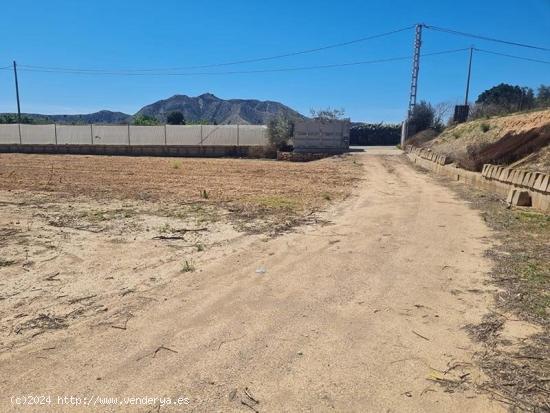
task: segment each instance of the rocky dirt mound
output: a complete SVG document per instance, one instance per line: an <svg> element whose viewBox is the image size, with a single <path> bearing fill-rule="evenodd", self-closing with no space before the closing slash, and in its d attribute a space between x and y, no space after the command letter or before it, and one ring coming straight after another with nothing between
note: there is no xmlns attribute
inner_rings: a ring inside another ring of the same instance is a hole
<svg viewBox="0 0 550 413"><path fill-rule="evenodd" d="M547 153L550 142L550 109L540 111L477 120L458 125L447 129L436 138L424 144L423 147L428 147L438 153L448 156L460 166L468 170L480 171L484 163L509 165L516 162L523 162L522 166L529 169L550 170L550 157Z"/></svg>

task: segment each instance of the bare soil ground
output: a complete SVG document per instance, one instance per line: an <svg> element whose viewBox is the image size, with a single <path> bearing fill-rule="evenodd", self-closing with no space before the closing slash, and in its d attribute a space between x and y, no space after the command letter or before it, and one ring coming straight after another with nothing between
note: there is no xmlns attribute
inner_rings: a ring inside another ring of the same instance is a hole
<svg viewBox="0 0 550 413"><path fill-rule="evenodd" d="M469 187L446 178L438 177L438 181L450 187L480 212L483 219L494 232L494 236L497 241L485 254L495 262L491 271L491 282L500 287L495 294L495 305L479 324L468 325L467 329L475 340L483 345L483 349L477 353L476 359L489 379L480 386L508 405L511 410L541 412L550 410L550 219L549 215L523 208L509 208L497 196Z"/></svg>
<svg viewBox="0 0 550 413"><path fill-rule="evenodd" d="M202 271L201 266L226 254L231 245L250 241L244 236L250 233L272 235L301 223L314 222L318 219L315 213L330 201L348 196L359 175L360 165L347 158L335 158L308 164L284 164L265 161L239 160L20 155L0 155L0 315L0 351L6 351L50 330L67 328L75 322L99 314L107 326L124 326L135 307L154 299L146 294L186 272ZM314 186L311 178L319 175Z"/></svg>
<svg viewBox="0 0 550 413"><path fill-rule="evenodd" d="M16 406L9 400L12 395L75 395L97 401L97 397L152 396L189 397L189 406L133 405L86 406L87 411L408 411L493 412L507 408L491 393L478 390L488 377L476 365L474 355L484 347L470 338L465 326L479 324L491 306L495 288L486 283L493 263L484 253L493 245L492 233L479 214L447 188L413 169L398 150L383 150L306 164L224 160L179 160L181 166L173 168L171 159L1 156L0 203L2 323L0 361L1 411L80 411L72 405ZM297 216L279 229L308 220L312 223L275 237L260 221L273 219L276 224ZM329 200L343 200L322 213ZM258 222L257 230L249 230L250 222Z"/></svg>

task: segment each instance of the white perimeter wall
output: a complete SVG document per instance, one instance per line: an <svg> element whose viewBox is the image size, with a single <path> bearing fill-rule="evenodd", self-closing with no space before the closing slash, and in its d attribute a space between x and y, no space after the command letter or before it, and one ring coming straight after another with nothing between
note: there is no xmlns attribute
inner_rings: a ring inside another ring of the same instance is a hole
<svg viewBox="0 0 550 413"><path fill-rule="evenodd" d="M100 145L148 145L211 146L265 146L268 142L267 127L262 125L169 125L163 126L105 125L34 125L16 124L0 124L0 144L51 144Z"/></svg>

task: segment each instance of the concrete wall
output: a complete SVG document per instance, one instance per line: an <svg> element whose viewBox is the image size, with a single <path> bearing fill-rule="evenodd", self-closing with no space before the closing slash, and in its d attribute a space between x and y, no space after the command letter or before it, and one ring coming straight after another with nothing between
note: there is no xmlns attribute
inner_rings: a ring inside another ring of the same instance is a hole
<svg viewBox="0 0 550 413"><path fill-rule="evenodd" d="M350 121L330 120L300 120L295 123L294 134L292 140L295 152L341 153L349 149Z"/></svg>
<svg viewBox="0 0 550 413"><path fill-rule="evenodd" d="M508 198L511 191L518 190L527 191L531 199L533 208L546 212L550 212L550 174L538 172L531 172L519 169L502 167L488 164L484 165L482 173L468 171L449 164L446 158L429 150L407 146L405 149L409 158L415 163L424 168L480 189L486 190L497 194L504 199Z"/></svg>
<svg viewBox="0 0 550 413"><path fill-rule="evenodd" d="M268 144L267 127L263 125L170 125L163 126L107 125L54 125L0 124L0 144L47 145L121 145L140 146L169 145L194 146L198 145L209 146L264 146Z"/></svg>

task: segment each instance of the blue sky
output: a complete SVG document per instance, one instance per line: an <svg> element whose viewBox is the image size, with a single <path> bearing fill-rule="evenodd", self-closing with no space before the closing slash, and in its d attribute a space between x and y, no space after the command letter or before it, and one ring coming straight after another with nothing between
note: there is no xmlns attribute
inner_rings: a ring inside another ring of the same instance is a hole
<svg viewBox="0 0 550 413"><path fill-rule="evenodd" d="M550 47L550 0L376 1L184 1L30 1L3 2L0 20L0 66L9 65L14 59L21 65L117 70L192 66L274 55L351 40L404 27L418 22L520 42ZM406 112L410 79L411 60L308 71L250 74L178 76L99 76L19 71L22 111L46 113L84 113L105 109L134 113L145 104L177 94L198 95L209 91L222 98L249 98L280 101L305 114L312 108L336 107L345 109L348 116L357 121L400 121ZM268 69L350 62L410 55L412 51L413 30L383 38L315 53L250 64L209 69L214 71ZM453 54L427 57L422 61L418 97L434 103L444 101L458 103L463 99L467 62L467 51ZM550 66L489 55L474 56L471 96L475 98L482 90L502 82L536 87L542 83L550 84ZM474 46L501 52L550 61L550 52L525 49L431 31L424 31L423 53ZM16 111L13 75L9 70L0 70L0 112Z"/></svg>

